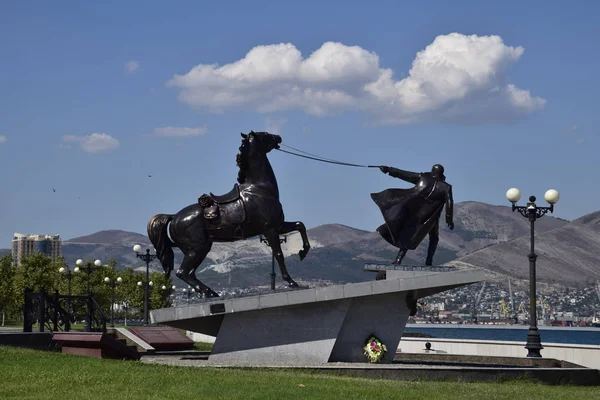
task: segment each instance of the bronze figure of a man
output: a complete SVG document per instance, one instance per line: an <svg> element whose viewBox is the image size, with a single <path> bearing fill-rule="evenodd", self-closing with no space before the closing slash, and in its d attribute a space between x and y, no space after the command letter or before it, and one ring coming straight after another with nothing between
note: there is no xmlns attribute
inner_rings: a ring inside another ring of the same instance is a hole
<svg viewBox="0 0 600 400"><path fill-rule="evenodd" d="M400 264L408 250L415 250L427 234L429 237L429 245L425 264L430 266L439 241L439 221L444 205L446 223L450 229L454 229L452 186L445 181L444 169L443 165L435 164L430 172L417 173L386 166L380 166L381 171L395 177L414 184L414 188L406 189L388 189L378 193L372 193L371 197L381 210L385 223L376 229L386 241L400 249L393 264Z"/></svg>

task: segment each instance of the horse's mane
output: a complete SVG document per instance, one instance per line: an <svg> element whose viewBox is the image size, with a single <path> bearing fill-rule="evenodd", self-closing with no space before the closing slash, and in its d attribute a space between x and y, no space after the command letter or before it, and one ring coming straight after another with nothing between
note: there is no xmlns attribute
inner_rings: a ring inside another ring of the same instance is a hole
<svg viewBox="0 0 600 400"><path fill-rule="evenodd" d="M239 168L238 177L237 179L239 184L243 184L246 178L246 174L248 167L247 159L249 150L249 146L250 134L242 139L241 145L239 149L239 152L236 157L236 163Z"/></svg>

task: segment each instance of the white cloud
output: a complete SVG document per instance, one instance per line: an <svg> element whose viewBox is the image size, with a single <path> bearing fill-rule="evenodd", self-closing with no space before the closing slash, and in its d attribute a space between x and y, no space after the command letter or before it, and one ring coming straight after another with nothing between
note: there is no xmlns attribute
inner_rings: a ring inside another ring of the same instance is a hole
<svg viewBox="0 0 600 400"><path fill-rule="evenodd" d="M80 148L86 152L95 153L117 149L120 144L118 140L110 135L105 133L95 133L85 136L75 136L69 135L63 136L63 141L69 143L75 143L79 144Z"/></svg>
<svg viewBox="0 0 600 400"><path fill-rule="evenodd" d="M131 74L135 73L139 68L140 64L138 61L132 60L130 61L128 61L125 65L125 69L126 73Z"/></svg>
<svg viewBox="0 0 600 400"><path fill-rule="evenodd" d="M170 127L155 128L154 132L156 136L173 137L181 137L198 136L206 134L208 131L207 126L195 128L183 127L176 127L168 126Z"/></svg>
<svg viewBox="0 0 600 400"><path fill-rule="evenodd" d="M397 124L423 122L477 123L496 122L512 122L544 107L545 100L507 82L507 72L523 54L524 48L506 46L499 36L481 36L452 33L436 37L434 41L416 55L409 73L404 79L396 80L392 70L380 66L378 55L357 46L349 46L335 42L326 42L306 59L294 45L287 43L254 47L241 60L221 66L214 64L199 64L183 75L175 75L165 84L180 89L179 99L188 105L217 112L235 109L248 109L263 113L287 110L300 110L308 114L320 116L332 115L347 111L365 111L379 122Z"/></svg>
<svg viewBox="0 0 600 400"><path fill-rule="evenodd" d="M265 118L265 126L266 126L265 130L270 133L273 134L280 135L282 130L283 125L288 121L284 118L272 118L268 116L268 117Z"/></svg>
<svg viewBox="0 0 600 400"><path fill-rule="evenodd" d="M5 142L9 139L4 135L0 135L0 144L6 143Z"/></svg>

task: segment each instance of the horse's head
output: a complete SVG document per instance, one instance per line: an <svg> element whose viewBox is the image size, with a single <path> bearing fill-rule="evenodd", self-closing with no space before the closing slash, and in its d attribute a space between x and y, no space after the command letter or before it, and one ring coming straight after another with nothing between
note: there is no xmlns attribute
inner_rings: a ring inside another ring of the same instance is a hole
<svg viewBox="0 0 600 400"><path fill-rule="evenodd" d="M282 142L282 138L278 135L271 134L267 132L254 132L252 131L248 134L241 133L241 136L245 139L243 140L248 140L253 150L265 153L269 153L271 150L279 148L279 144Z"/></svg>
<svg viewBox="0 0 600 400"><path fill-rule="evenodd" d="M238 182L242 183L246 182L248 171L254 165L266 165L270 170L270 165L266 156L271 150L279 148L279 144L283 141L279 135L274 135L267 132L254 132L252 131L248 134L240 133L243 139L241 147L236 159L237 164L240 169L238 173Z"/></svg>

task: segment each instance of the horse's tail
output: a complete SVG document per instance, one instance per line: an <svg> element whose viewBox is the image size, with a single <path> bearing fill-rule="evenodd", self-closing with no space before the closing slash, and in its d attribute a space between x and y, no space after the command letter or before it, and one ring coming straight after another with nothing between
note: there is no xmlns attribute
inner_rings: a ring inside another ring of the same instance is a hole
<svg viewBox="0 0 600 400"><path fill-rule="evenodd" d="M174 268L174 253L172 249L175 244L170 239L168 235L168 225L174 215L164 214L157 214L150 219L147 226L148 237L156 250L156 254L162 265L167 279Z"/></svg>

